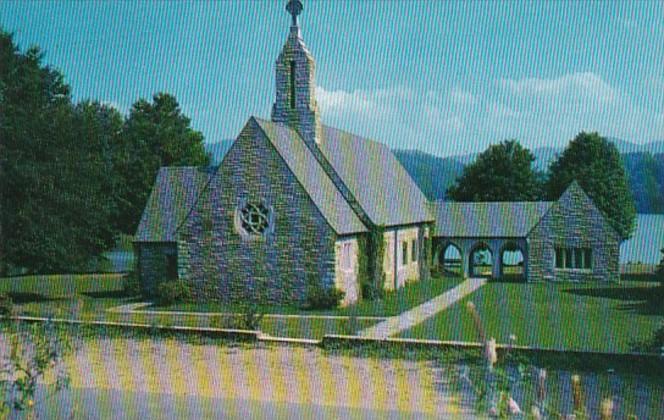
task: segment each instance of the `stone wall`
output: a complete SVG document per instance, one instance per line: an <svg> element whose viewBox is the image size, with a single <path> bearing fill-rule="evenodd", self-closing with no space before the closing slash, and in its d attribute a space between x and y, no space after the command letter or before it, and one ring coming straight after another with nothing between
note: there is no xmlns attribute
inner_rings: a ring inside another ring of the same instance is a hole
<svg viewBox="0 0 664 420"><path fill-rule="evenodd" d="M315 97L315 62L301 39L298 27L292 27L287 40L275 64L276 70L276 99L272 111L272 121L284 123L296 129L307 142L315 143L321 139L321 127L318 107ZM294 90L296 107L292 107L291 94Z"/></svg>
<svg viewBox="0 0 664 420"><path fill-rule="evenodd" d="M578 185L573 184L562 196L535 228L528 237L528 245L530 257L527 269L529 280L572 281L619 281L619 242L618 235L588 197ZM555 247L566 248L592 248L592 269L555 269Z"/></svg>
<svg viewBox="0 0 664 420"><path fill-rule="evenodd" d="M168 280L167 266L168 268L167 260L169 256L177 256L176 243L135 243L135 250L138 263L137 267L142 291L148 295L154 294L158 285L162 282Z"/></svg>
<svg viewBox="0 0 664 420"><path fill-rule="evenodd" d="M384 233L385 248L385 253L383 259L383 267L385 274L385 278L384 289L389 291L394 289L403 287L408 281L416 281L429 278L430 264L425 260L424 239L428 233L426 225L419 226L395 227L386 229ZM403 245L404 240L408 245L408 264L402 265ZM417 249L417 261L412 261L412 252L413 240Z"/></svg>
<svg viewBox="0 0 664 420"><path fill-rule="evenodd" d="M335 247L336 235L285 163L254 122L249 122L223 160L222 164L179 233L180 265L180 276L191 283L195 298L235 302L250 299L266 303L301 303L305 300L308 284L318 287L333 287L335 283ZM273 213L273 229L262 237L247 237L240 234L236 221L236 210L239 204L246 201L263 203Z"/></svg>
<svg viewBox="0 0 664 420"><path fill-rule="evenodd" d="M420 280L420 270L419 263L422 256L422 251L419 228L414 226L412 228L400 229L396 232L396 265L397 275L396 284L397 288L403 287L407 282ZM413 241L417 247L417 261L412 261L412 251ZM407 264L403 264L403 243L407 244Z"/></svg>

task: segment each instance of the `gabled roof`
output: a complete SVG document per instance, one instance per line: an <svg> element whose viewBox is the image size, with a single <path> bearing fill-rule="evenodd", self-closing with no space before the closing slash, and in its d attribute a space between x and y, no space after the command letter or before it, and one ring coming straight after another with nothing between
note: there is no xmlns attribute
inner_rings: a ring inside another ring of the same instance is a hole
<svg viewBox="0 0 664 420"><path fill-rule="evenodd" d="M377 225L391 226L427 222L435 219L429 211L427 199L388 147L380 143L345 132L331 127L323 126L322 137L319 148L372 222Z"/></svg>
<svg viewBox="0 0 664 420"><path fill-rule="evenodd" d="M210 178L215 168L211 167L162 167L158 172L154 186L149 197L134 238L134 242L170 242L175 241L175 232L186 217L200 193Z"/></svg>
<svg viewBox="0 0 664 420"><path fill-rule="evenodd" d="M436 215L436 230L434 236L451 237L526 237L547 212L554 203L549 201L529 202L466 202L436 201L432 206Z"/></svg>
<svg viewBox="0 0 664 420"><path fill-rule="evenodd" d="M349 234L363 232L367 232L367 228L360 220L343 196L296 131L284 125L252 117L283 159L286 164L310 197L323 216L337 234Z"/></svg>

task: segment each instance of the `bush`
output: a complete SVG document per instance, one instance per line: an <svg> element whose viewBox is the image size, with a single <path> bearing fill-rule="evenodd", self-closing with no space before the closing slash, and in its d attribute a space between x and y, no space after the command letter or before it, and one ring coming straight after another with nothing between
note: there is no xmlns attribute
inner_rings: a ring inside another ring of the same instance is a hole
<svg viewBox="0 0 664 420"><path fill-rule="evenodd" d="M158 285L157 290L157 295L156 295L158 304L165 306L190 299L191 295L191 291L189 286L186 282L179 280L175 281L166 281Z"/></svg>
<svg viewBox="0 0 664 420"><path fill-rule="evenodd" d="M132 271L124 276L123 281L123 291L125 295L130 296L138 296L142 294L141 289L138 273L136 271Z"/></svg>
<svg viewBox="0 0 664 420"><path fill-rule="evenodd" d="M253 303L247 303L242 305L242 319L244 326L247 330L251 330L254 331L260 329L260 324L265 314L264 313L258 304L251 302Z"/></svg>
<svg viewBox="0 0 664 420"><path fill-rule="evenodd" d="M362 299L373 300L383 299L385 294L385 290L381 287L377 287L374 283L369 282L365 282L361 284L362 294Z"/></svg>
<svg viewBox="0 0 664 420"><path fill-rule="evenodd" d="M327 289L315 287L309 289L306 298L305 309L329 309L336 308L344 297L345 293L333 287Z"/></svg>
<svg viewBox="0 0 664 420"><path fill-rule="evenodd" d="M4 294L0 294L0 315L9 317L13 315L14 315L14 305L12 300L10 296L6 294L2 293Z"/></svg>

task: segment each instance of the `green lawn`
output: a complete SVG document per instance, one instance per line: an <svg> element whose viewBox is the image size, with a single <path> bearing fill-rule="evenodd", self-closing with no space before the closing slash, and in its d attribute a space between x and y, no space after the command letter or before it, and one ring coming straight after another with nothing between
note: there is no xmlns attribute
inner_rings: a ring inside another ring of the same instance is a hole
<svg viewBox="0 0 664 420"><path fill-rule="evenodd" d="M462 281L460 278L435 276L427 281L413 282L398 290L386 293L384 299L372 301L364 300L356 304L347 307L330 310L305 310L297 307L281 306L265 306L261 308L265 313L280 314L340 315L373 316L384 317L396 315L402 312L427 301L458 285ZM238 305L215 303L180 303L163 307L155 306L150 309L156 310L194 312L205 312L228 313L241 312L242 308Z"/></svg>
<svg viewBox="0 0 664 420"><path fill-rule="evenodd" d="M516 335L518 344L552 348L626 352L634 349L634 344L648 339L664 319L664 308L647 303L656 288L657 282L629 280L618 284L522 283L507 283L491 282L445 311L401 334L402 337L469 341L477 341L478 337L466 307L468 301L475 303L489 335L504 343L508 342L510 334Z"/></svg>
<svg viewBox="0 0 664 420"><path fill-rule="evenodd" d="M106 312L108 308L134 302L135 298L125 296L122 291L122 275L116 274L25 276L5 278L0 278L0 293L7 293L14 301L17 313L30 316L72 318L93 321L121 321L152 324L230 328L245 328L242 320L237 317L211 317L146 314L120 314ZM357 330L373 325L376 321L359 320L293 319L280 319L264 318L260 330L269 335L303 338L321 338L325 334L352 334Z"/></svg>

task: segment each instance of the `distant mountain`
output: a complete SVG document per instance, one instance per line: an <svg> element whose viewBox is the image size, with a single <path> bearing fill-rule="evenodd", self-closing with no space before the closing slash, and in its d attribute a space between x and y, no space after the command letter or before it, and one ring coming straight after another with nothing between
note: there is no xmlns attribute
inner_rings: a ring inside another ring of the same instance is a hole
<svg viewBox="0 0 664 420"><path fill-rule="evenodd" d="M623 155L623 163L627 174L630 187L635 199L637 210L640 213L664 213L664 153L653 154L644 152L638 152L636 153L628 153Z"/></svg>
<svg viewBox="0 0 664 420"><path fill-rule="evenodd" d="M232 145L235 140L221 140L221 141L210 143L204 143L205 151L210 155L211 159L211 164L216 166L220 164L223 158Z"/></svg>
<svg viewBox="0 0 664 420"><path fill-rule="evenodd" d="M454 158L441 158L420 151L412 150L393 150L395 156L405 168L423 192L430 200L441 199L445 198L445 192L449 186L453 183L462 172L465 165Z"/></svg>

